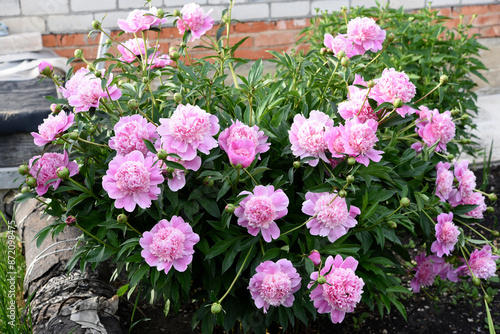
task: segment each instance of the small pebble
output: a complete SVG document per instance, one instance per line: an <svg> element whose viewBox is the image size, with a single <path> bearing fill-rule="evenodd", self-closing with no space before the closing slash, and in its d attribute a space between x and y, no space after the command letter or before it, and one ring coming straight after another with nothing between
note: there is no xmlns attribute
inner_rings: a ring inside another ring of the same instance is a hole
<svg viewBox="0 0 500 334"><path fill-rule="evenodd" d="M430 307L427 305L424 306L425 309L429 309Z"/></svg>
<svg viewBox="0 0 500 334"><path fill-rule="evenodd" d="M382 334L388 334L388 332L385 328L382 332Z"/></svg>
<svg viewBox="0 0 500 334"><path fill-rule="evenodd" d="M474 322L474 319L470 318L467 318L468 322Z"/></svg>

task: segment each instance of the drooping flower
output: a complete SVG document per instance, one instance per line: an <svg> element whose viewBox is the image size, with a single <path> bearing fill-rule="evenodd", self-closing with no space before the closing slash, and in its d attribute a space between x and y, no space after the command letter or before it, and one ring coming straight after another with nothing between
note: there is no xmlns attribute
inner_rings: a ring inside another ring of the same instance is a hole
<svg viewBox="0 0 500 334"><path fill-rule="evenodd" d="M319 265L321 262L321 257L320 253L316 250L312 250L308 257L311 261L312 261L314 265Z"/></svg>
<svg viewBox="0 0 500 334"><path fill-rule="evenodd" d="M179 104L170 118L163 118L159 120L161 124L158 128L157 131L161 138L162 147L170 153L175 153L180 156L183 160L193 160L197 154L197 150L205 154L209 154L210 149L217 147L217 141L212 137L219 132L219 125L217 117L208 113L197 106L193 106L189 104L185 105Z"/></svg>
<svg viewBox="0 0 500 334"><path fill-rule="evenodd" d="M165 54L161 54L160 52L155 52L149 57L148 62L149 66L151 69L160 68L171 65L174 63L171 59L169 55Z"/></svg>
<svg viewBox="0 0 500 334"><path fill-rule="evenodd" d="M452 192L453 188L453 183L454 177L453 172L449 171L450 164L446 162L439 162L436 166L437 173L436 180L436 187L435 194L439 197L441 201L446 201L449 197Z"/></svg>
<svg viewBox="0 0 500 334"><path fill-rule="evenodd" d="M385 68L380 78L375 80L376 84L372 90L372 97L379 103L387 102L394 103L396 99L400 99L405 103L409 103L416 93L416 88L404 72L398 72L393 68L389 69ZM395 110L403 117L407 114L411 114L416 111L408 106L404 106Z"/></svg>
<svg viewBox="0 0 500 334"><path fill-rule="evenodd" d="M255 125L251 127L243 123L238 120L229 127L227 128L219 134L218 141L221 148L222 149L227 152L228 149L231 143L237 140L243 139L247 139L252 141L255 147L255 154L263 153L268 151L271 144L267 142L268 138L263 131L259 130L259 126Z"/></svg>
<svg viewBox="0 0 500 334"><path fill-rule="evenodd" d="M64 132L74 124L74 114L70 113L68 116L64 111L56 115L51 114L46 118L42 124L38 126L38 133L32 131L31 134L34 138L34 143L38 146L42 146L55 140L58 135Z"/></svg>
<svg viewBox="0 0 500 334"><path fill-rule="evenodd" d="M164 271L166 275L173 266L176 271L184 272L192 261L194 250L194 246L200 239L198 234L194 233L190 225L181 218L177 216L173 216L170 221L164 219L159 221L150 231L144 232L139 242L143 249L141 255L149 266L156 267L158 271Z"/></svg>
<svg viewBox="0 0 500 334"><path fill-rule="evenodd" d="M99 102L101 98L108 98L112 100L119 99L121 96L121 92L116 85L110 85L112 78L111 73L105 90L103 90L101 83L101 79L97 77L86 68L82 68L75 73L75 74L66 84L64 88L60 88L64 97L68 99L68 103L75 108L75 112L87 111L92 107L96 108L99 107Z"/></svg>
<svg viewBox="0 0 500 334"><path fill-rule="evenodd" d="M238 225L246 227L251 235L256 236L260 231L265 242L270 242L274 239L278 238L280 234L280 230L275 221L280 218L286 215L288 211L289 199L281 189L275 190L272 185L266 186L259 185L254 188L252 193L245 191L241 192L238 196L245 195L249 195L240 202L240 206L235 209L234 213L238 218Z"/></svg>
<svg viewBox="0 0 500 334"><path fill-rule="evenodd" d="M350 58L353 56L358 54L354 48L353 41L348 38L346 34L338 34L335 38L330 34L325 34L323 44L329 49L333 52L336 58L339 52L344 51L346 55L346 57Z"/></svg>
<svg viewBox="0 0 500 334"><path fill-rule="evenodd" d="M433 263L433 270L436 274L436 277L438 274L442 280L447 279L451 281L452 282L458 282L459 280L457 273L455 272L456 268L454 268L451 264L446 262L444 257L433 257L432 261Z"/></svg>
<svg viewBox="0 0 500 334"><path fill-rule="evenodd" d="M312 110L308 119L299 114L295 115L291 130L288 131L291 144L291 148L294 155L301 158L310 157L315 157L319 159L308 160L307 163L313 167L317 165L320 159L326 162L329 162L325 152L327 148L327 144L325 138L325 134L329 129L333 127L333 120L329 118L329 116L322 112L316 110Z"/></svg>
<svg viewBox="0 0 500 334"><path fill-rule="evenodd" d="M333 242L342 236L346 234L349 229L355 226L357 222L354 218L360 214L360 209L352 205L348 210L345 199L340 197L335 193L317 193L307 192L305 196L306 200L302 206L302 212L313 217L306 225L310 230L311 235L327 236L329 241Z"/></svg>
<svg viewBox="0 0 500 334"><path fill-rule="evenodd" d="M240 164L244 169L250 166L254 160L256 155L255 148L256 150L255 144L251 140L247 139L240 139L238 140L232 141L227 149L227 153L231 164L235 166Z"/></svg>
<svg viewBox="0 0 500 334"><path fill-rule="evenodd" d="M281 259L276 262L266 261L260 264L256 268L256 273L250 280L248 288L257 308L262 308L264 313L267 313L269 306L273 306L277 307L281 305L287 307L291 307L295 298L293 294L300 289L301 277L288 259Z"/></svg>
<svg viewBox="0 0 500 334"><path fill-rule="evenodd" d="M133 38L128 40L117 46L118 51L123 55L119 59L128 63L131 63L137 59L141 59L147 54L147 50L151 47L148 43L145 43L144 39L140 38Z"/></svg>
<svg viewBox="0 0 500 334"><path fill-rule="evenodd" d="M369 50L373 52L376 52L382 49L384 41L386 37L386 31L382 29L378 26L373 18L362 17L356 17L348 22L347 29L347 38L353 42L358 54L363 54Z"/></svg>
<svg viewBox="0 0 500 334"><path fill-rule="evenodd" d="M162 183L164 179L158 166L152 157L145 158L143 154L139 151L133 151L124 156L117 155L109 164L109 168L103 178L102 185L107 192L109 197L115 200L114 206L119 209L123 207L126 211L131 212L135 209L136 205L144 209L151 206L152 200L156 200L161 191L158 185Z"/></svg>
<svg viewBox="0 0 500 334"><path fill-rule="evenodd" d="M445 214L447 213L441 213L437 218L438 222L435 226L435 235L437 240L432 243L431 247L431 251L437 255L438 257L442 257L444 255L450 255L450 252L453 251L455 245L458 240L460 233L457 226L453 222L453 213Z"/></svg>
<svg viewBox="0 0 500 334"><path fill-rule="evenodd" d="M475 249L471 255L468 261L462 260L464 264L456 269L457 274L460 276L471 276L471 271L474 276L483 279L487 279L493 276L496 276L496 265L495 261L500 257L492 254L490 245L485 245L481 250Z"/></svg>
<svg viewBox="0 0 500 334"><path fill-rule="evenodd" d="M109 141L109 147L117 151L117 154L123 156L136 150L140 151L145 155L149 152L143 140L144 139L148 140L154 143L159 137L156 132L156 127L140 115L124 116L115 124L114 129L115 136L111 137Z"/></svg>
<svg viewBox="0 0 500 334"><path fill-rule="evenodd" d="M362 89L355 86L356 85L361 85L366 87L367 85L363 78L357 74L354 81L352 85L348 87L349 93L349 97L347 101L341 102L338 106L338 111L343 119L348 120L353 118L357 118L360 123L365 123L369 119L377 120L377 116L373 109L368 102L366 96L368 93L368 89Z"/></svg>
<svg viewBox="0 0 500 334"><path fill-rule="evenodd" d="M370 160L378 163L381 159L381 155L385 152L374 149L375 143L379 141L376 135L378 124L374 119L368 119L365 123L361 123L356 119L346 121L344 130L341 134L344 145L345 153L355 157L356 161L366 166L368 166Z"/></svg>
<svg viewBox="0 0 500 334"><path fill-rule="evenodd" d="M36 179L37 183L36 191L38 195L42 196L47 192L50 186L55 190L60 184L61 180L57 175L58 168L63 167L68 168L70 177L77 174L79 170L77 162L69 162L68 154L65 150L64 153L46 153L41 156L37 155L30 159L28 166L30 175ZM55 180L47 184L47 181L51 180Z"/></svg>
<svg viewBox="0 0 500 334"><path fill-rule="evenodd" d="M467 196L462 198L461 204L468 205L477 205L477 207L470 211L466 213L465 214L465 215L478 219L483 219L483 213L486 211L487 207L485 203L485 197L481 193L475 192L473 192Z"/></svg>
<svg viewBox="0 0 500 334"><path fill-rule="evenodd" d="M326 283L320 284L310 293L310 297L317 309L318 313L330 313L330 318L333 323L341 323L345 317L345 313L353 312L356 305L360 302L363 291L364 283L363 279L354 274L359 262L352 257L348 257L344 260L339 254L334 259L331 255L327 258L323 269L319 272L313 272L310 277L312 281L316 281L320 275L325 277ZM314 284L310 283L308 289Z"/></svg>
<svg viewBox="0 0 500 334"><path fill-rule="evenodd" d="M411 281L410 285L413 291L419 293L421 286L431 286L434 282L434 280L437 275L434 269L434 264L435 260L440 258L433 255L426 257L425 253L421 253L415 257L417 263L417 267L412 269L416 271L415 276Z"/></svg>
<svg viewBox="0 0 500 334"><path fill-rule="evenodd" d="M191 30L191 37L190 42L200 38L208 31L212 28L214 23L214 19L210 15L213 10L209 10L206 14L204 11L198 4L192 3L184 5L181 11L182 19L177 19L177 27L180 34L184 34L186 30Z"/></svg>
<svg viewBox="0 0 500 334"><path fill-rule="evenodd" d="M118 24L119 28L125 32L130 33L136 33L140 31L148 30L152 27L156 27L162 24L162 25L166 24L167 18L161 19L157 17L157 7L152 7L149 11L136 9L130 12L126 20L118 19Z"/></svg>

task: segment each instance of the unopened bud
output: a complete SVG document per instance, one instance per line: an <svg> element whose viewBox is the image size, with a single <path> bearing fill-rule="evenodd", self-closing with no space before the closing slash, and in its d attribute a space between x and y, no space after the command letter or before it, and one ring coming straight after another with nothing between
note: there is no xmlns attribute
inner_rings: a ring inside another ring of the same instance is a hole
<svg viewBox="0 0 500 334"><path fill-rule="evenodd" d="M175 172L175 168L171 167L169 167L165 170L167 170L167 173L174 173Z"/></svg>
<svg viewBox="0 0 500 334"><path fill-rule="evenodd" d="M367 82L367 86L368 88L372 88L377 84L373 81L375 80L371 80Z"/></svg>
<svg viewBox="0 0 500 334"><path fill-rule="evenodd" d="M409 206L411 202L410 201L407 197L403 197L400 201L401 206L406 207L408 207Z"/></svg>
<svg viewBox="0 0 500 334"><path fill-rule="evenodd" d="M58 178L63 179L67 179L70 175L69 169L66 167L59 167L57 170L56 175L57 173Z"/></svg>
<svg viewBox="0 0 500 334"><path fill-rule="evenodd" d="M323 275L319 275L317 280L318 284L324 284L326 283L326 279Z"/></svg>
<svg viewBox="0 0 500 334"><path fill-rule="evenodd" d="M76 49L74 52L74 56L77 58L82 58L83 56L83 51L80 49Z"/></svg>
<svg viewBox="0 0 500 334"><path fill-rule="evenodd" d="M465 120L469 119L469 115L468 114L464 114L463 116L462 114L462 119Z"/></svg>
<svg viewBox="0 0 500 334"><path fill-rule="evenodd" d="M481 284L481 279L475 276L472 279L473 284L476 286L480 286Z"/></svg>
<svg viewBox="0 0 500 334"><path fill-rule="evenodd" d="M242 164L238 164L234 167L239 170L243 168Z"/></svg>
<svg viewBox="0 0 500 334"><path fill-rule="evenodd" d="M90 135L91 134L92 134L96 132L97 128L95 126L91 126L88 131Z"/></svg>
<svg viewBox="0 0 500 334"><path fill-rule="evenodd" d="M21 192L22 193L26 193L31 191L29 187L25 186L26 187L22 187Z"/></svg>
<svg viewBox="0 0 500 334"><path fill-rule="evenodd" d="M401 108L403 105L403 100L400 98L398 98L394 100L393 105L396 108Z"/></svg>
<svg viewBox="0 0 500 334"><path fill-rule="evenodd" d="M236 207L234 206L236 205L231 204L227 204L225 208L225 211L232 214L233 213L234 213Z"/></svg>
<svg viewBox="0 0 500 334"><path fill-rule="evenodd" d="M95 77L100 78L102 76L102 72L98 70L94 71L94 73Z"/></svg>
<svg viewBox="0 0 500 334"><path fill-rule="evenodd" d="M27 175L29 172L29 167L26 165L20 165L18 169L19 174L23 175Z"/></svg>
<svg viewBox="0 0 500 334"><path fill-rule="evenodd" d="M356 162L355 158L354 157L350 157L347 159L347 163L350 165L354 165Z"/></svg>
<svg viewBox="0 0 500 334"><path fill-rule="evenodd" d="M500 236L500 232L495 230L493 230L492 233L493 237L497 237Z"/></svg>
<svg viewBox="0 0 500 334"><path fill-rule="evenodd" d="M73 140L73 141L78 139L79 138L79 134L76 132L71 132L69 135L69 139Z"/></svg>
<svg viewBox="0 0 500 334"><path fill-rule="evenodd" d="M308 257L313 263L313 264L317 266L318 265L321 263L321 257L320 253L316 250L313 250Z"/></svg>
<svg viewBox="0 0 500 334"><path fill-rule="evenodd" d="M35 187L37 184L36 179L33 177L31 176L27 178L26 181L27 186L31 187Z"/></svg>
<svg viewBox="0 0 500 334"><path fill-rule="evenodd" d="M142 81L145 85L146 84L149 82L149 78L147 77L142 77Z"/></svg>
<svg viewBox="0 0 500 334"><path fill-rule="evenodd" d="M458 116L460 114L460 110L456 108L453 108L451 111L451 115L454 116Z"/></svg>
<svg viewBox="0 0 500 334"><path fill-rule="evenodd" d="M178 103L180 103L181 102L183 97L182 98L182 94L177 92L178 93L175 93L173 97L175 102Z"/></svg>
<svg viewBox="0 0 500 334"><path fill-rule="evenodd" d="M65 222L68 226L72 226L76 225L77 220L76 219L74 216L68 216L65 221Z"/></svg>
<svg viewBox="0 0 500 334"><path fill-rule="evenodd" d="M161 160L166 160L168 156L168 154L166 150L162 149L161 149L157 151L157 157Z"/></svg>
<svg viewBox="0 0 500 334"><path fill-rule="evenodd" d="M448 82L448 76L446 75L442 75L440 78L440 83L443 84Z"/></svg>
<svg viewBox="0 0 500 334"><path fill-rule="evenodd" d="M493 193L491 194L489 194L488 197L490 201L496 201L497 199L497 195Z"/></svg>
<svg viewBox="0 0 500 334"><path fill-rule="evenodd" d="M341 60L341 65L344 67L348 67L350 64L350 59L346 57L343 57Z"/></svg>
<svg viewBox="0 0 500 334"><path fill-rule="evenodd" d="M450 154L447 155L447 157L449 160L453 160L454 159L454 155L450 153Z"/></svg>
<svg viewBox="0 0 500 334"><path fill-rule="evenodd" d="M181 48L185 48L187 46L185 42L182 42L180 45Z"/></svg>
<svg viewBox="0 0 500 334"><path fill-rule="evenodd" d="M487 207L486 211L488 212L486 213L494 213L495 211L496 210L492 207ZM494 232L496 232L495 230Z"/></svg>
<svg viewBox="0 0 500 334"><path fill-rule="evenodd" d="M92 23L92 27L96 30L100 30L101 28L101 24L98 20L94 20Z"/></svg>
<svg viewBox="0 0 500 334"><path fill-rule="evenodd" d="M389 42L393 41L396 37L394 33L390 33L387 35L387 39Z"/></svg>
<svg viewBox="0 0 500 334"><path fill-rule="evenodd" d="M162 10L161 8L157 10L157 12L156 16L161 19L162 18L163 18L165 14L163 8Z"/></svg>
<svg viewBox="0 0 500 334"><path fill-rule="evenodd" d="M222 311L222 307L220 303L216 302L218 303L213 303L211 307L211 311L213 314L217 314L221 312Z"/></svg>
<svg viewBox="0 0 500 334"><path fill-rule="evenodd" d="M130 109L135 110L139 107L138 101L136 99L132 99L128 101L127 104Z"/></svg>
<svg viewBox="0 0 500 334"><path fill-rule="evenodd" d="M293 168L297 169L301 167L301 162L299 161L294 161L293 164Z"/></svg>
<svg viewBox="0 0 500 334"><path fill-rule="evenodd" d="M328 49L326 48L321 48L320 50L320 54L323 55L327 54L328 53Z"/></svg>
<svg viewBox="0 0 500 334"><path fill-rule="evenodd" d="M181 15L181 14L180 10L176 9L173 11L173 15L177 17L180 17Z"/></svg>
<svg viewBox="0 0 500 334"><path fill-rule="evenodd" d="M169 54L171 59L171 60L176 61L179 59L180 55L178 51L174 51Z"/></svg>
<svg viewBox="0 0 500 334"><path fill-rule="evenodd" d="M204 178L203 182L205 185L210 187L213 186L214 182L211 178L212 177L208 176Z"/></svg>
<svg viewBox="0 0 500 334"><path fill-rule="evenodd" d="M389 221L388 224L388 226L392 229L396 229L397 227L397 223L393 221Z"/></svg>
<svg viewBox="0 0 500 334"><path fill-rule="evenodd" d="M348 175L346 178L346 180L347 184L351 184L355 181L355 177L352 175Z"/></svg>
<svg viewBox="0 0 500 334"><path fill-rule="evenodd" d="M338 59L344 59L342 58L346 57L346 55L345 51L339 51L336 56Z"/></svg>
<svg viewBox="0 0 500 334"><path fill-rule="evenodd" d="M52 112L52 113L57 114L62 111L62 105L58 104L51 104L50 108Z"/></svg>
<svg viewBox="0 0 500 334"><path fill-rule="evenodd" d="M343 190L341 190L338 192L338 196L342 198L345 198L347 194L345 190L341 189Z"/></svg>
<svg viewBox="0 0 500 334"><path fill-rule="evenodd" d="M342 6L341 8L341 12L346 13L348 9L347 8L346 6Z"/></svg>
<svg viewBox="0 0 500 334"><path fill-rule="evenodd" d="M127 223L128 219L127 215L126 215L122 213L117 216L117 222L121 224L123 224Z"/></svg>

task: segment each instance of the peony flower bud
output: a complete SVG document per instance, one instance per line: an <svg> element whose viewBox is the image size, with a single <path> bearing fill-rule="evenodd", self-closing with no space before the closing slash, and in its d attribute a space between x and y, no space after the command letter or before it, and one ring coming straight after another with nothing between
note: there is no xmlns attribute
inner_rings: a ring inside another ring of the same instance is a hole
<svg viewBox="0 0 500 334"><path fill-rule="evenodd" d="M351 184L355 181L355 177L352 175L348 175L346 178L346 180L347 184Z"/></svg>
<svg viewBox="0 0 500 334"><path fill-rule="evenodd" d="M102 76L102 72L98 70L94 71L94 73L95 77L100 78Z"/></svg>
<svg viewBox="0 0 500 334"><path fill-rule="evenodd" d="M234 206L236 205L231 204L227 204L225 208L225 211L231 214L234 213L236 207Z"/></svg>
<svg viewBox="0 0 500 334"><path fill-rule="evenodd" d="M401 108L403 105L403 100L400 98L396 98L393 104L393 106L396 108Z"/></svg>
<svg viewBox="0 0 500 334"><path fill-rule="evenodd" d="M493 236L496 237L500 236L500 232L495 230L493 230L492 233Z"/></svg>
<svg viewBox="0 0 500 334"><path fill-rule="evenodd" d="M69 177L70 173L68 168L66 167L58 167L56 173L58 177L58 178L63 179L67 179Z"/></svg>
<svg viewBox="0 0 500 334"><path fill-rule="evenodd" d="M396 229L397 227L397 223L393 221L389 221L388 224L388 226L392 229Z"/></svg>
<svg viewBox="0 0 500 334"><path fill-rule="evenodd" d="M176 17L181 17L181 13L180 10L176 9L173 11L173 15Z"/></svg>
<svg viewBox="0 0 500 334"><path fill-rule="evenodd" d="M165 14L163 8L162 10L161 8L157 10L157 12L156 16L161 19L162 18L163 18Z"/></svg>
<svg viewBox="0 0 500 334"><path fill-rule="evenodd" d="M123 224L127 223L128 219L127 215L126 215L122 213L117 216L117 222L121 224Z"/></svg>
<svg viewBox="0 0 500 334"><path fill-rule="evenodd" d="M77 219L76 221L76 217L72 216L68 216L65 221L65 222L68 226L72 226L76 225Z"/></svg>
<svg viewBox="0 0 500 334"><path fill-rule="evenodd" d="M343 190L341 190L338 192L338 196L342 198L345 198L347 194L345 190L341 189Z"/></svg>
<svg viewBox="0 0 500 334"><path fill-rule="evenodd" d="M392 42L396 37L394 33L389 33L387 36L387 38L388 42Z"/></svg>
<svg viewBox="0 0 500 334"><path fill-rule="evenodd" d="M339 59L343 59L346 55L345 51L339 51L337 54L337 58Z"/></svg>
<svg viewBox="0 0 500 334"><path fill-rule="evenodd" d="M166 150L162 149L159 149L157 153L157 157L161 160L166 160L168 156L168 154Z"/></svg>
<svg viewBox="0 0 500 334"><path fill-rule="evenodd" d="M49 63L47 61L43 61L39 63L38 67L39 73L43 75L48 76L53 72L53 66Z"/></svg>
<svg viewBox="0 0 500 334"><path fill-rule="evenodd" d="M127 103L127 104L130 109L135 110L139 107L138 101L135 99L130 99Z"/></svg>
<svg viewBox="0 0 500 334"><path fill-rule="evenodd" d="M496 201L497 199L497 195L493 193L491 194L489 194L488 197L490 201Z"/></svg>
<svg viewBox="0 0 500 334"><path fill-rule="evenodd" d="M92 27L96 30L100 30L101 28L101 24L98 20L94 20L92 23Z"/></svg>
<svg viewBox="0 0 500 334"><path fill-rule="evenodd" d="M492 207L487 207L486 211L489 213L494 213L495 211L496 210ZM493 233L496 232L498 235L498 232L496 231L493 231Z"/></svg>
<svg viewBox="0 0 500 334"><path fill-rule="evenodd" d="M407 197L403 197L400 201L401 206L406 207L408 207L409 206L411 202L410 201Z"/></svg>
<svg viewBox="0 0 500 334"><path fill-rule="evenodd" d="M301 167L301 162L299 161L294 161L293 164L293 168L297 169Z"/></svg>
<svg viewBox="0 0 500 334"><path fill-rule="evenodd" d="M354 165L356 162L355 158L354 157L350 157L347 159L347 163L350 165Z"/></svg>
<svg viewBox="0 0 500 334"><path fill-rule="evenodd" d="M448 82L448 76L446 75L442 75L440 78L440 83L443 84Z"/></svg>
<svg viewBox="0 0 500 334"><path fill-rule="evenodd" d="M62 106L59 104L51 104L50 108L52 112L52 113L57 114L62 111Z"/></svg>
<svg viewBox="0 0 500 334"><path fill-rule="evenodd" d="M451 115L453 116L457 116L460 115L460 110L456 108L453 108L451 111Z"/></svg>
<svg viewBox="0 0 500 334"><path fill-rule="evenodd" d="M211 307L211 311L213 314L217 314L221 312L222 311L222 307L220 303L218 301L217 303L213 303Z"/></svg>
<svg viewBox="0 0 500 334"><path fill-rule="evenodd" d="M76 49L74 52L74 57L77 58L82 58L83 56L83 51L80 49Z"/></svg>
<svg viewBox="0 0 500 334"><path fill-rule="evenodd" d="M26 193L31 191L29 187L25 186L26 187L22 187L21 192L22 193Z"/></svg>
<svg viewBox="0 0 500 334"><path fill-rule="evenodd" d="M473 284L476 286L480 286L481 284L481 279L475 276L472 279Z"/></svg>
<svg viewBox="0 0 500 334"><path fill-rule="evenodd" d="M28 166L23 164L24 165L20 165L18 169L19 174L23 175L27 175L29 172L29 168Z"/></svg>
<svg viewBox="0 0 500 334"><path fill-rule="evenodd" d="M174 51L169 54L171 59L171 60L176 61L179 59L180 55L178 51Z"/></svg>
<svg viewBox="0 0 500 334"><path fill-rule="evenodd" d="M377 84L373 81L375 80L371 80L367 82L367 86L368 88L372 88Z"/></svg>
<svg viewBox="0 0 500 334"><path fill-rule="evenodd" d="M350 59L346 57L343 57L341 60L341 65L344 67L348 67L350 64Z"/></svg>
<svg viewBox="0 0 500 334"><path fill-rule="evenodd" d="M79 137L79 136L78 132L71 132L69 135L69 139L73 140L73 141L78 139Z"/></svg>
<svg viewBox="0 0 500 334"><path fill-rule="evenodd" d="M31 187L35 187L37 184L37 182L35 178L31 176L27 178L26 182L27 186Z"/></svg>
<svg viewBox="0 0 500 334"><path fill-rule="evenodd" d="M454 159L454 155L452 154L448 154L447 157L449 160L453 160Z"/></svg>
<svg viewBox="0 0 500 334"><path fill-rule="evenodd" d="M319 275L317 280L318 284L324 284L326 283L326 279L323 275Z"/></svg>
<svg viewBox="0 0 500 334"><path fill-rule="evenodd" d="M313 263L316 267L317 266L321 263L321 258L320 254L317 250L313 250L308 257Z"/></svg>
<svg viewBox="0 0 500 334"><path fill-rule="evenodd" d="M181 94L177 92L178 93L175 93L173 97L175 102L178 103L180 103L181 102L183 97L182 98L182 94Z"/></svg>
<svg viewBox="0 0 500 334"><path fill-rule="evenodd" d="M328 49L326 48L321 48L320 50L320 54L323 55L327 54L328 53Z"/></svg>

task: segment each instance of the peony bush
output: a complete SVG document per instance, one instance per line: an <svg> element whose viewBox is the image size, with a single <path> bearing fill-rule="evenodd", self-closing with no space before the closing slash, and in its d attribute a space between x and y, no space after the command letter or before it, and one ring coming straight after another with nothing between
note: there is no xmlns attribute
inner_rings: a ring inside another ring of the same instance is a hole
<svg viewBox="0 0 500 334"><path fill-rule="evenodd" d="M71 225L83 231L67 269L93 267L108 260L116 268L112 279L125 272L129 282L118 290L119 295L135 293L154 302L163 298L175 312L190 302L196 309L191 324L210 334L217 326L227 331L236 328L263 334L276 321L283 327L307 328L321 314L326 314L335 325L351 315L361 303L381 315L395 308L406 317L402 296L427 290L436 280L471 280L481 288L489 319L488 281L495 276L499 253L493 242L499 232L480 225L484 215L493 211L485 205L497 197L483 192L466 160L457 159L463 150L474 153L469 134L473 124L467 104L460 101L470 93L470 86L456 87L462 78L442 70L422 77L417 62L407 69L391 53L412 57L405 24L397 25L406 14L385 8L345 11L313 20L314 24L304 32L312 44L310 51L292 54L271 52L278 71L263 76L263 60L254 61L247 75L237 75L235 70L250 60L233 57L240 43L229 44L232 2L217 27L211 13L192 3L170 14L155 8L134 10L117 24L130 39L123 42L108 36L109 54L90 63L81 50L75 50L75 58L86 62L86 67L68 73L65 82L53 74L51 64L40 64L40 74L53 79L64 98L52 98L51 114L33 135L36 146L56 145L63 153L43 153L18 169L27 178L18 200L36 197L57 220L37 234L37 243ZM177 27L184 41L163 55L154 35L171 19ZM190 43L197 39L214 54L198 60L191 53ZM441 29L443 19L426 9L427 21L435 20ZM93 30L103 32L100 21L92 22ZM340 23L333 26L328 21L340 17ZM418 253L413 253L409 243L417 244ZM443 60L444 53L430 56ZM99 71L101 62L108 67Z"/></svg>

